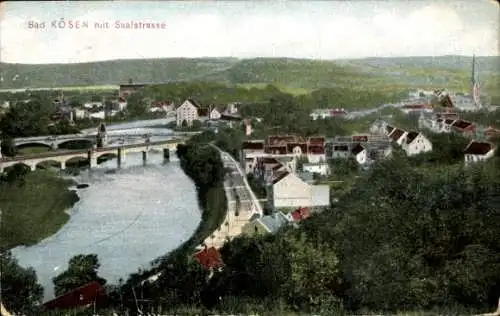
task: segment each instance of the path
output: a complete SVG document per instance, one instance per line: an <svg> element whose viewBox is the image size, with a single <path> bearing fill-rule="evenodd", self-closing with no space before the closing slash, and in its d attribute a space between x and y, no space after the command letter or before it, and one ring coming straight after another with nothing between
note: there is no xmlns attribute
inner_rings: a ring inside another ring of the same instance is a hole
<svg viewBox="0 0 500 316"><path fill-rule="evenodd" d="M236 237L242 233L242 228L249 222L252 215L257 213L262 216L263 212L261 204L250 187L247 180L244 172L237 161L229 154L214 146L220 153L225 167L231 171L225 175L224 188L228 203L227 213L222 225L210 236L205 239L204 243L209 247L221 248L227 240ZM239 214L236 216L238 204L237 197L239 198Z"/></svg>

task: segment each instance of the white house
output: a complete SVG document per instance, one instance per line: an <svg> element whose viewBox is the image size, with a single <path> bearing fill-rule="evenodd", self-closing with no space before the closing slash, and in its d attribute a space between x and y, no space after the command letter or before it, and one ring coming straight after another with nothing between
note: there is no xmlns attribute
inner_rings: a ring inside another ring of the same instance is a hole
<svg viewBox="0 0 500 316"><path fill-rule="evenodd" d="M468 164L480 161L483 161L493 156L494 156L495 147L491 143L487 142L481 142L473 140L469 143L464 151L465 164Z"/></svg>
<svg viewBox="0 0 500 316"><path fill-rule="evenodd" d="M103 107L103 103L101 102L87 102L83 104L84 108L88 109L97 108Z"/></svg>
<svg viewBox="0 0 500 316"><path fill-rule="evenodd" d="M324 162L321 162L317 163L304 163L302 167L303 171L312 173L316 173L324 176L329 175L330 171L330 169L328 163Z"/></svg>
<svg viewBox="0 0 500 316"><path fill-rule="evenodd" d="M88 112L84 109L76 108L74 110L74 116L77 120L78 119L88 118L89 116Z"/></svg>
<svg viewBox="0 0 500 316"><path fill-rule="evenodd" d="M390 134L389 135L393 142L396 142L400 147L406 138L407 134L407 132L398 128L394 128Z"/></svg>
<svg viewBox="0 0 500 316"><path fill-rule="evenodd" d="M315 207L330 206L330 189L328 185L310 185L301 180L296 174L285 171L279 171L268 185L268 203L273 209L282 208Z"/></svg>
<svg viewBox="0 0 500 316"><path fill-rule="evenodd" d="M402 144L402 148L406 153L409 156L420 154L420 153L432 151L432 143L421 133L412 131L407 134L405 141Z"/></svg>
<svg viewBox="0 0 500 316"><path fill-rule="evenodd" d="M209 114L209 119L212 120L219 120L221 117L221 113L217 110L218 109L214 107L214 109L213 107Z"/></svg>
<svg viewBox="0 0 500 316"><path fill-rule="evenodd" d="M101 120L105 119L105 113L104 111L100 111L98 112L90 113L89 118L94 119L101 119Z"/></svg>
<svg viewBox="0 0 500 316"><path fill-rule="evenodd" d="M187 126L191 126L195 120L199 120L198 112L199 106L195 101L191 99L186 99L176 110L176 122L177 126L182 126L183 122L185 121L187 125Z"/></svg>
<svg viewBox="0 0 500 316"><path fill-rule="evenodd" d="M356 160L359 164L364 164L367 162L368 156L367 151L364 147L359 144L356 144L352 147L351 152L351 153Z"/></svg>
<svg viewBox="0 0 500 316"><path fill-rule="evenodd" d="M250 120L246 119L243 122L244 129L246 137L247 136L251 136L252 132L253 134L252 126Z"/></svg>

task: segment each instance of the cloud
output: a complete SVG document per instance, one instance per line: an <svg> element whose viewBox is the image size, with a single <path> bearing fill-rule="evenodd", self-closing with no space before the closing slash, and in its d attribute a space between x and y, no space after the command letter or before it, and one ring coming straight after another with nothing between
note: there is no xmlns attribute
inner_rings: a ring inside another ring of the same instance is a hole
<svg viewBox="0 0 500 316"><path fill-rule="evenodd" d="M103 6L98 10L78 14L77 8L71 11L76 20L87 21L90 26L86 29L53 29L39 30L27 29L27 20L6 14L0 25L1 60L7 62L34 63L63 62L80 62L124 58L189 57L206 57L229 56L241 57L272 56L319 58L331 59L336 58L378 56L412 56L454 54L470 55L473 51L481 55L498 55L498 21L492 21L495 25L468 25L455 10L445 5L432 4L415 9L399 12L391 9L377 10L370 16L354 9L342 12L331 9L306 11L313 7L312 3L304 7L284 10L242 10L236 15L230 15L222 5L215 11L202 10L197 7L179 12L160 6L151 12L152 21L165 22L167 26L165 30L132 30L116 29L112 26L116 20L128 21L135 11L123 11L122 6L110 9ZM94 22L106 22L110 24L110 29L101 29L94 27ZM49 15L45 12L43 17L47 19ZM64 16L59 13L51 16ZM233 11L236 5L231 5Z"/></svg>

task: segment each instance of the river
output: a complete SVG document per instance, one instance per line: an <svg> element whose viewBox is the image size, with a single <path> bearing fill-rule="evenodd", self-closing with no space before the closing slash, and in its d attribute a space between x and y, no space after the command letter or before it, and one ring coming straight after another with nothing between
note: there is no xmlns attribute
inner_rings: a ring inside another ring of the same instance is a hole
<svg viewBox="0 0 500 316"><path fill-rule="evenodd" d="M101 265L98 274L107 279L109 283L116 283L119 278L126 278L140 268L147 268L151 261L175 249L192 236L201 219L201 211L199 207L194 183L184 174L175 155L171 155L171 161L163 163L162 153L149 153L147 164L143 166L141 154L127 154L124 167L116 170L116 159L109 160L91 171L82 172L75 180L79 183L89 183L88 188L78 190L80 201L69 211L70 219L56 234L33 246L27 247L16 247L12 251L23 267L31 266L36 270L39 281L44 287L44 300L54 298L52 278L64 271L67 267L68 261L73 255L94 253L98 255ZM133 122L128 128L139 128L141 122Z"/></svg>

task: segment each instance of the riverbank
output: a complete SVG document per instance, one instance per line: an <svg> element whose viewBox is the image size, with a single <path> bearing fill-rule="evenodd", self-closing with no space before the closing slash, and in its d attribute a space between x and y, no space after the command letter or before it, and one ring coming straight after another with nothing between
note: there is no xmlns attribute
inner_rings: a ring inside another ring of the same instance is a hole
<svg viewBox="0 0 500 316"><path fill-rule="evenodd" d="M74 184L74 181L60 178L54 171L40 170L25 175L23 182L5 183L0 183L0 206L1 214L0 249L9 249L21 245L33 245L54 234L70 219L67 212L79 199L77 192L67 189Z"/></svg>

